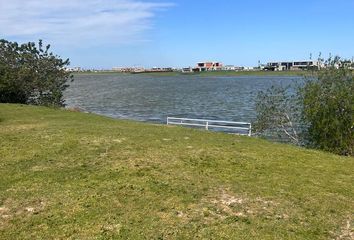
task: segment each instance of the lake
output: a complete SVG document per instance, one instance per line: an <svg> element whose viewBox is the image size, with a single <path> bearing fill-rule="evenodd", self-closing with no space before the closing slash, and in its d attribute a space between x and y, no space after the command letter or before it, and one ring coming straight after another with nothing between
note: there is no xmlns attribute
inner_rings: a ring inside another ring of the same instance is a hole
<svg viewBox="0 0 354 240"><path fill-rule="evenodd" d="M152 76L140 74L77 74L64 95L68 107L77 107L86 111L116 118L162 123L165 123L168 116L224 120L250 122L255 119L254 102L258 91L266 89L275 84L287 85L302 78L295 76L288 77L280 76L262 76L204 77L192 75L168 76Z"/></svg>

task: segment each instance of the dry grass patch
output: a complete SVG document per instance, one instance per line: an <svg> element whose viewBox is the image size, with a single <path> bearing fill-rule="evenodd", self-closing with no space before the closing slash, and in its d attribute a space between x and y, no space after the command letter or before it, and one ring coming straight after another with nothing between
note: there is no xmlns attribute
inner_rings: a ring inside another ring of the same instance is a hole
<svg viewBox="0 0 354 240"><path fill-rule="evenodd" d="M3 133L13 133L32 130L38 129L42 129L46 127L46 124L39 124L41 123L35 124L31 123L27 123L25 124L3 125L2 127L0 124L0 132Z"/></svg>
<svg viewBox="0 0 354 240"><path fill-rule="evenodd" d="M354 220L351 218L346 221L345 222L342 227L341 226L340 233L334 238L337 240L353 240L354 238Z"/></svg>

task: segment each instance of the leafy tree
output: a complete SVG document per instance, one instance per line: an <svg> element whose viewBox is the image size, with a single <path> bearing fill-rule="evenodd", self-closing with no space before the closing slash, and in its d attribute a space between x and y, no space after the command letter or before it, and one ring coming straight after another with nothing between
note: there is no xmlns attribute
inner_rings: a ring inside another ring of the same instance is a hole
<svg viewBox="0 0 354 240"><path fill-rule="evenodd" d="M338 154L347 155L353 155L354 137L354 77L352 73L349 69L340 66L339 57L328 61L328 67L318 73L318 77L309 79L305 83L298 91L299 97L303 106L302 111L302 121L308 125L306 138L310 146L333 152Z"/></svg>
<svg viewBox="0 0 354 240"><path fill-rule="evenodd" d="M343 66L342 62L337 56L336 58L325 61L326 68L315 72L305 77L305 81L293 88L277 86L274 86L267 90L259 93L257 97L256 104L257 118L254 124L256 132L260 135L267 137L272 137L276 136L277 140L287 140L298 145L305 145L309 147L321 149L343 155L353 155L354 137L354 79L352 71Z"/></svg>
<svg viewBox="0 0 354 240"><path fill-rule="evenodd" d="M32 42L20 45L15 42L11 42L4 40L0 40L0 102L11 103L33 104L51 106L64 106L63 91L68 87L67 82L73 79L71 74L65 71L65 67L69 65L69 60L64 60L50 52L50 45L44 46L40 39L37 45Z"/></svg>

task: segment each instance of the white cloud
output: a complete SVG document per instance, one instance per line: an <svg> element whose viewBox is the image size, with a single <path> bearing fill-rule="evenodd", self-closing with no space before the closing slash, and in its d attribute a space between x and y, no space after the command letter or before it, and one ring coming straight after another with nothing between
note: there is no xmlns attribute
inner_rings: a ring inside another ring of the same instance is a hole
<svg viewBox="0 0 354 240"><path fill-rule="evenodd" d="M120 44L141 41L145 41L144 32L152 27L152 23L157 11L165 9L173 5L169 3L161 3L132 0L0 0L0 38L5 38L29 40L34 41L40 38L56 44L87 45L98 45L106 43Z"/></svg>

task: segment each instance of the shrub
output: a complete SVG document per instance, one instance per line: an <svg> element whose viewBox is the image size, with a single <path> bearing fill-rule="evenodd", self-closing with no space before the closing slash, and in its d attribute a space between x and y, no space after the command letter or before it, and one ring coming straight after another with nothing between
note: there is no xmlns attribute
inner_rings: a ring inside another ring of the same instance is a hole
<svg viewBox="0 0 354 240"><path fill-rule="evenodd" d="M0 102L11 103L17 103L41 105L52 106L64 106L63 91L68 87L67 82L72 79L71 74L65 71L65 67L69 65L69 60L63 60L49 51L50 45L44 47L40 39L37 45L32 42L20 45L15 42L11 42L4 40L0 40Z"/></svg>
<svg viewBox="0 0 354 240"><path fill-rule="evenodd" d="M265 91L260 92L257 97L256 104L257 118L254 124L256 132L260 135L267 137L276 135L278 140L286 139L292 143L320 149L343 155L353 155L354 137L354 126L353 122L354 108L354 79L352 71L342 65L339 58L329 59L326 63L326 68L315 72L305 77L305 81L292 90L279 86L275 86Z"/></svg>
<svg viewBox="0 0 354 240"><path fill-rule="evenodd" d="M318 73L318 77L312 79L308 79L303 86L299 90L299 95L303 106L302 111L303 122L308 126L306 138L310 146L343 155L353 155L354 137L353 125L354 103L354 80L352 72L345 68L337 68L332 65Z"/></svg>

